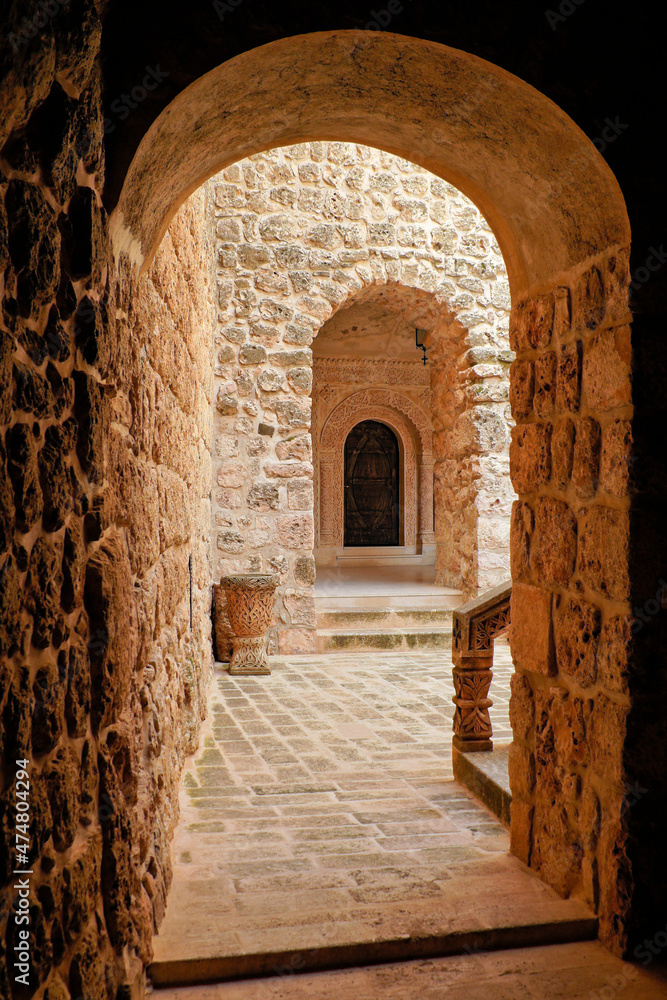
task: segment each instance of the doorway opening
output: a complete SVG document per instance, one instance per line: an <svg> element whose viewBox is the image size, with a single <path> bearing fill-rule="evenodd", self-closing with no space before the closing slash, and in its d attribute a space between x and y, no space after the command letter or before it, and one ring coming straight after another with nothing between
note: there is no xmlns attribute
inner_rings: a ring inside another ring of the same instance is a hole
<svg viewBox="0 0 667 1000"><path fill-rule="evenodd" d="M361 422L349 433L345 442L345 461L344 502L345 507L344 540L345 547L361 547L396 546L400 544L399 535L400 504L399 499L400 473L399 446L396 434L386 425L377 421L367 420Z"/></svg>

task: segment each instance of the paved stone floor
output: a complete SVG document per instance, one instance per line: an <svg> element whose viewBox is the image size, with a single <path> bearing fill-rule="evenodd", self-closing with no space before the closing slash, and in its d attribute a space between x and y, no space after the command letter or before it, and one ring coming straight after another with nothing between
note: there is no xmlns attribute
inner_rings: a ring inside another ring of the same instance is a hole
<svg viewBox="0 0 667 1000"><path fill-rule="evenodd" d="M513 906L513 922L590 919L588 911L558 899L508 855L508 831L451 778L451 665L447 656L432 652L295 657L277 663L271 677L232 677L221 669L216 678L202 747L185 772L181 797L181 818L173 842L174 878L164 922L155 941L156 966L181 959L265 954L273 949L296 955L311 947L346 947L373 939L452 933L452 928L494 928ZM506 645L498 644L494 715L498 736L508 738L507 707L511 665ZM498 891L482 914L470 879L480 886L490 878Z"/></svg>
<svg viewBox="0 0 667 1000"><path fill-rule="evenodd" d="M214 683L201 749L188 764L181 793L181 819L173 841L174 877L165 920L154 943L157 965L170 970L175 962L230 955L236 974L249 975L244 962L266 952L265 979L155 990L156 1000L416 1000L522 1000L591 1000L611 984L614 1000L653 1000L667 995L653 980L610 957L596 942L477 953L477 935L495 927L591 918L580 903L560 900L508 854L508 832L451 778L451 665L447 653L348 653L281 660L270 677L231 677L220 668ZM474 931L466 954L453 957L367 965L379 943L423 940L463 928ZM511 663L506 642L496 647L492 714L497 742L509 740L508 710ZM361 960L333 972L306 972L314 950L362 942Z"/></svg>
<svg viewBox="0 0 667 1000"><path fill-rule="evenodd" d="M311 974L295 974L298 970L284 970L282 975L265 979L204 986L179 988L156 992L154 1000L663 1000L667 995L665 969L635 967L614 958L596 942L583 942L391 964Z"/></svg>

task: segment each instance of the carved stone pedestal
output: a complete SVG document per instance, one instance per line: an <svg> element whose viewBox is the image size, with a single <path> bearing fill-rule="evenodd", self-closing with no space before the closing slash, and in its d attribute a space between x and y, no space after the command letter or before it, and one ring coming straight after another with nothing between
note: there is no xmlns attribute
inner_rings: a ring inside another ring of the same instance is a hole
<svg viewBox="0 0 667 1000"><path fill-rule="evenodd" d="M229 670L230 674L271 674L267 652L267 633L271 623L275 589L278 583L278 577L274 575L250 574L240 574L222 577L221 582L226 594L229 621L233 632L233 650Z"/></svg>

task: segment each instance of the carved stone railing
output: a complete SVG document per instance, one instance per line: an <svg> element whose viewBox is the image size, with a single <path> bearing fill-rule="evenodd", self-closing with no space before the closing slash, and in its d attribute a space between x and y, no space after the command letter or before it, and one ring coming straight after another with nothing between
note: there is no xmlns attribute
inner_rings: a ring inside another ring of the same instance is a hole
<svg viewBox="0 0 667 1000"><path fill-rule="evenodd" d="M510 623L510 602L512 583L508 581L456 609L453 614L452 660L455 693L453 699L456 707L453 726L453 747L459 750L470 751L482 751L493 750L492 727L488 710L492 703L488 695L493 673L493 640L507 630Z"/></svg>

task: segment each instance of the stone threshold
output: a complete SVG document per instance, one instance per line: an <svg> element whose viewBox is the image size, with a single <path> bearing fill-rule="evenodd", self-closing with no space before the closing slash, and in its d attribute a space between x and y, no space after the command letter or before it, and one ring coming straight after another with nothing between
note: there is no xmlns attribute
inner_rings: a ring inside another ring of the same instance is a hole
<svg viewBox="0 0 667 1000"><path fill-rule="evenodd" d="M465 787L506 826L510 827L510 814L511 796L508 771L509 749L510 744L495 747L490 751L467 752L452 748L453 778Z"/></svg>
<svg viewBox="0 0 667 1000"><path fill-rule="evenodd" d="M373 939L366 933L361 940L333 943L309 944L303 932L290 948L216 956L154 960L148 970L154 988L162 988L270 977L287 968L298 974L459 955L589 941L597 939L598 921L581 904L572 915L555 916L544 922L519 921L513 924L418 934L403 934L399 936ZM299 957L298 969L294 968L295 952Z"/></svg>

